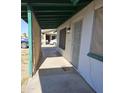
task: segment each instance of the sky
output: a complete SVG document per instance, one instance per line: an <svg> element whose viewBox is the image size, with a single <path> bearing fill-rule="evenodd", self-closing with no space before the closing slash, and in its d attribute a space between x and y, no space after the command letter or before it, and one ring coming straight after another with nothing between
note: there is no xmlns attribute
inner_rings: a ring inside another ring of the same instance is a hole
<svg viewBox="0 0 124 93"><path fill-rule="evenodd" d="M28 36L28 25L22 18L21 20L21 33L26 33Z"/></svg>

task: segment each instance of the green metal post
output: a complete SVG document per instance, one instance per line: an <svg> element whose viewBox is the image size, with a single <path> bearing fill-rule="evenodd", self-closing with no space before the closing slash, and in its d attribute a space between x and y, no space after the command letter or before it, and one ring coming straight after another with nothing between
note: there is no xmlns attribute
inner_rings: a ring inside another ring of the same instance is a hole
<svg viewBox="0 0 124 93"><path fill-rule="evenodd" d="M33 45L32 40L33 40L32 37L32 12L30 6L27 7L27 11L28 15L27 13L28 17L28 35L29 49L29 59L28 68L29 76L32 77L32 70L33 56L33 49L32 45L33 47L32 43Z"/></svg>

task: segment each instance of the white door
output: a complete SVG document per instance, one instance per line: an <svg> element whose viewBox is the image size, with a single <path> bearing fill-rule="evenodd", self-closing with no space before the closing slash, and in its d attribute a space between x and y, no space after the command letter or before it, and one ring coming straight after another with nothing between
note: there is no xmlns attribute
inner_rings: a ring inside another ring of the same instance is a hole
<svg viewBox="0 0 124 93"><path fill-rule="evenodd" d="M72 43L72 48L73 46L72 51L72 63L77 69L78 67L79 59L80 45L81 36L82 26L82 20L79 21L75 23L74 24L74 29L73 27L74 31L73 29L72 40L73 40Z"/></svg>

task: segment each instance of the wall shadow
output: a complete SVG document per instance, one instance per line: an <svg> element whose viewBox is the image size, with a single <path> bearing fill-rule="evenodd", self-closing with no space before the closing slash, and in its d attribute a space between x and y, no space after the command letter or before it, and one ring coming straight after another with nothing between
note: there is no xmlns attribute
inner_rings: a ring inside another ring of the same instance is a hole
<svg viewBox="0 0 124 93"><path fill-rule="evenodd" d="M63 56L58 52L56 47L43 47L42 50L43 55L45 58L48 57L58 57Z"/></svg>

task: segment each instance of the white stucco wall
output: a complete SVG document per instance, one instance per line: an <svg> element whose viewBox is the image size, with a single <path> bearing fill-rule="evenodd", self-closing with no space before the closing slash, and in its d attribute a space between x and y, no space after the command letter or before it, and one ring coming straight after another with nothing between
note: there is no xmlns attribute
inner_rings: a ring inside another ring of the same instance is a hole
<svg viewBox="0 0 124 93"><path fill-rule="evenodd" d="M71 61L71 54L72 50L71 52L72 48L71 50L72 47L71 45L72 43L72 31L69 32L71 33L67 33L66 31L66 39L65 50L64 50L60 48L59 47L59 31L65 27L69 26L69 24L62 26L56 30L58 31L57 35L57 40L58 52L59 50L61 54L69 61Z"/></svg>
<svg viewBox="0 0 124 93"><path fill-rule="evenodd" d="M92 31L93 19L94 14L94 10L102 6L102 1L100 0L96 0L92 2L87 6L71 18L65 22L65 23L58 27L58 38L57 36L58 43L59 45L59 32L61 28L62 30L62 28L70 26L71 27L70 34L66 33L66 45L65 50L63 50L58 47L58 49L63 56L69 61L71 62L72 52L72 34L74 30L73 29L73 23L80 20L83 20L81 36L80 50L79 59L78 71L84 78L94 90L98 93L103 93L103 63L97 60L87 56L87 55L89 52L91 40Z"/></svg>

